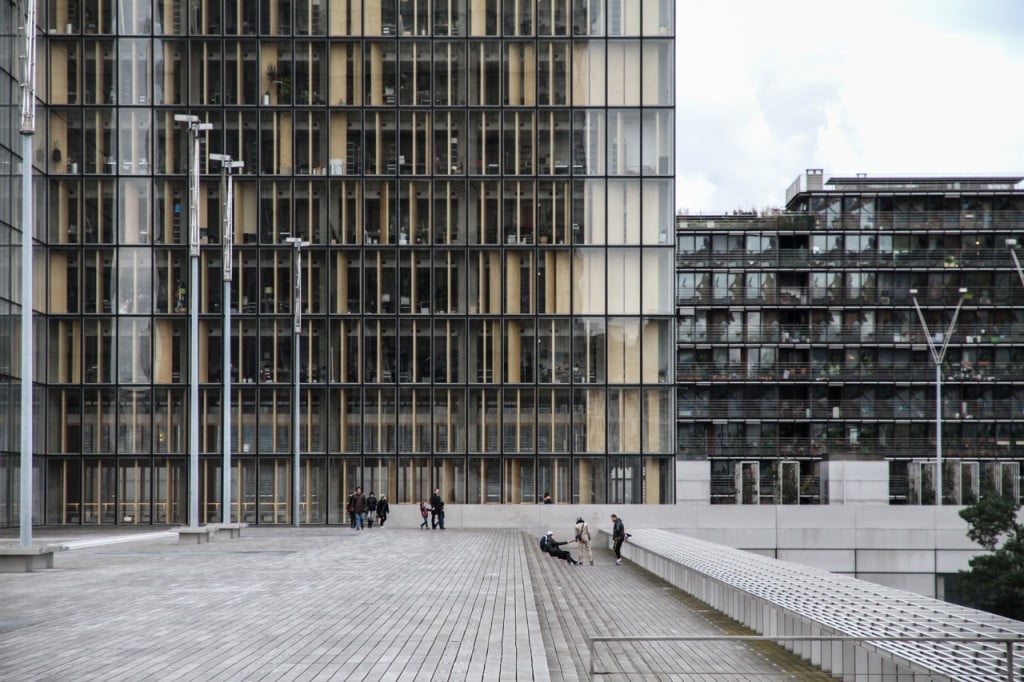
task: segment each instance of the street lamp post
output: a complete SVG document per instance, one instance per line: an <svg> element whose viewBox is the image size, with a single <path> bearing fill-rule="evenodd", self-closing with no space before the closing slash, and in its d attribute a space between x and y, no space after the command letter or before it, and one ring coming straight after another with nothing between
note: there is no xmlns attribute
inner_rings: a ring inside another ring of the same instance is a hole
<svg viewBox="0 0 1024 682"><path fill-rule="evenodd" d="M294 383L293 410L293 499L292 507L293 523L297 528L300 524L300 494L301 490L300 461L300 428L299 413L300 391L299 343L301 331L302 269L301 249L311 246L309 242L297 237L287 237L284 242L294 245L294 289L293 312L293 379Z"/></svg>
<svg viewBox="0 0 1024 682"><path fill-rule="evenodd" d="M937 349L922 311L917 300L918 289L910 289L910 293L930 351L931 356L935 365L936 409L936 505L941 507L943 490L942 483L942 407L941 399L942 393L941 368L961 309L967 293L967 288L959 288L960 297L951 321L943 338L941 348Z"/></svg>
<svg viewBox="0 0 1024 682"><path fill-rule="evenodd" d="M211 161L220 161L222 165L222 245L223 249L222 262L223 288L221 305L223 309L224 322L222 336L222 370L223 388L222 407L223 411L222 424L222 519L223 523L231 523L231 378L230 374L231 344L231 291L233 252L233 179L232 170L244 168L244 161L233 161L231 156L223 154L209 154Z"/></svg>
<svg viewBox="0 0 1024 682"><path fill-rule="evenodd" d="M198 291L200 243L199 228L199 182L200 178L199 159L199 132L212 130L212 123L201 123L198 115L176 114L174 120L187 126L190 145L189 168L189 210L190 282L190 294L187 300L190 314L190 351L189 355L190 373L190 398L189 402L190 416L189 527L197 527L199 518L198 509L199 429L198 408L199 399L198 374Z"/></svg>
<svg viewBox="0 0 1024 682"><path fill-rule="evenodd" d="M34 336L33 323L33 297L34 275L33 270L34 206L32 149L36 123L36 4L34 0L25 0L23 16L24 54L20 55L24 74L20 84L22 92L22 110L19 130L22 142L21 159L22 182L21 193L21 260L20 399L19 546L26 548L32 546L33 478L33 432L34 428L33 381Z"/></svg>

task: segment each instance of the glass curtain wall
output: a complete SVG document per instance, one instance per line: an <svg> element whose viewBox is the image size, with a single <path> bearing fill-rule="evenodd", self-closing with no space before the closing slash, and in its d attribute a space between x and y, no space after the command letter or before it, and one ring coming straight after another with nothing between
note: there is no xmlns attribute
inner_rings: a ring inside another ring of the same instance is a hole
<svg viewBox="0 0 1024 682"><path fill-rule="evenodd" d="M256 523L292 523L292 477L299 476L301 523L343 523L344 499L357 484L397 503L416 502L437 486L451 503L534 503L548 491L559 502L671 503L673 364L672 240L673 150L673 3L633 0L402 0L218 2L50 0L45 4L45 83L41 85L46 239L46 510L55 523L184 522L187 493L189 366L198 365L201 517L214 520L229 503L233 518ZM174 114L193 113L213 128L201 134L199 288L190 291L188 138ZM222 300L220 167L208 154L225 153L245 163L234 184L234 263L230 300ZM222 382L231 377L232 500L221 501ZM198 355L190 359L188 316L194 306L200 313ZM295 277L302 281L302 330L291 330ZM288 237L310 241L297 273ZM292 471L293 427L299 430L302 465ZM230 336L230 358L221 357L223 336Z"/></svg>

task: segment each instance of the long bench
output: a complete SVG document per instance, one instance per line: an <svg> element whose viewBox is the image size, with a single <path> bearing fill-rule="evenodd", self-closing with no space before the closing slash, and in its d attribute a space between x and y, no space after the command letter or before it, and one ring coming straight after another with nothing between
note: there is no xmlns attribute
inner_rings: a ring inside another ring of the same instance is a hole
<svg viewBox="0 0 1024 682"><path fill-rule="evenodd" d="M231 539L235 539L241 537L241 530L248 527L247 523L242 522L240 523L216 523L208 524L208 527L213 527L215 537L227 537Z"/></svg>
<svg viewBox="0 0 1024 682"><path fill-rule="evenodd" d="M208 525L195 527L185 527L177 528L179 542L194 542L198 544L208 543L216 531L215 527Z"/></svg>
<svg viewBox="0 0 1024 682"><path fill-rule="evenodd" d="M233 539L241 537L241 530L248 527L248 523L212 523L196 527L185 527L177 528L179 542L194 542L198 544L202 544L210 541L216 537Z"/></svg>
<svg viewBox="0 0 1024 682"><path fill-rule="evenodd" d="M52 569L54 565L54 553L67 549L64 545L47 545L33 545L29 547L13 546L0 547L0 573L13 573L30 572L43 569Z"/></svg>
<svg viewBox="0 0 1024 682"><path fill-rule="evenodd" d="M632 537L622 547L623 556L762 635L827 637L968 638L1020 639L1013 663L1014 675L1024 675L1024 623L846 576L775 559L661 530L631 529ZM1007 680L1007 644L968 642L870 642L799 640L779 643L840 680Z"/></svg>

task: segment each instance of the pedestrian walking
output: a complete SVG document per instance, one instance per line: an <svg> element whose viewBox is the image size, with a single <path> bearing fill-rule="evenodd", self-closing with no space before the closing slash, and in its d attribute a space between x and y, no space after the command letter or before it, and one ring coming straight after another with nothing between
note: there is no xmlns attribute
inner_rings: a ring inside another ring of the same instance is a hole
<svg viewBox="0 0 1024 682"><path fill-rule="evenodd" d="M356 495L355 490L350 495L347 502L346 507L346 512L349 518L350 526L351 529L355 529L355 516L353 506L354 499Z"/></svg>
<svg viewBox="0 0 1024 682"><path fill-rule="evenodd" d="M386 496L382 494L377 503L377 509L376 509L380 527L383 527L387 519L389 512L389 505Z"/></svg>
<svg viewBox="0 0 1024 682"><path fill-rule="evenodd" d="M368 528L372 528L376 514L376 512L378 501L373 492L371 490L366 499L366 523Z"/></svg>
<svg viewBox="0 0 1024 682"><path fill-rule="evenodd" d="M621 565L621 546L628 536L624 529L624 525L621 519L615 514L611 514L611 519L613 523L613 530L612 535L613 543L613 547L616 557L616 565Z"/></svg>
<svg viewBox="0 0 1024 682"><path fill-rule="evenodd" d="M364 516L366 509L366 498L363 493L361 487L356 487L352 500L352 509L356 531L362 529Z"/></svg>
<svg viewBox="0 0 1024 682"><path fill-rule="evenodd" d="M444 520L445 520L444 505L445 504L441 496L439 488L435 488L434 492L430 499L431 515L431 524L433 529L445 529Z"/></svg>
<svg viewBox="0 0 1024 682"><path fill-rule="evenodd" d="M575 538L577 545L577 561L582 565L585 553L589 561L589 565L593 566L594 564L591 543L592 538L588 523L582 517L578 517L575 526Z"/></svg>
<svg viewBox="0 0 1024 682"><path fill-rule="evenodd" d="M568 541L562 542L556 541L553 535L553 531L548 531L541 539L540 544L540 548L551 556L555 558L564 560L571 565L579 565L580 562L574 560L568 551L560 549L560 547L569 543Z"/></svg>
<svg viewBox="0 0 1024 682"><path fill-rule="evenodd" d="M420 500L419 505L420 512L422 519L420 526L423 530L428 528L428 521L429 511L430 511L425 502L421 501Z"/></svg>

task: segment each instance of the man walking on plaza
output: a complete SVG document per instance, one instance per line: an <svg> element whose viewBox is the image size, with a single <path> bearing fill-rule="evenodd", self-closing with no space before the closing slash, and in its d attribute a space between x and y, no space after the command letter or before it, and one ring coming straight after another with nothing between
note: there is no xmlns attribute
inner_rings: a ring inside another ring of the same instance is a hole
<svg viewBox="0 0 1024 682"><path fill-rule="evenodd" d="M444 522L445 515L444 512L444 502L440 494L440 489L436 487L430 499L431 517L431 524L434 529L438 528L445 529Z"/></svg>
<svg viewBox="0 0 1024 682"><path fill-rule="evenodd" d="M357 487L351 501L352 513L354 520L356 530L361 530L362 528L364 514L366 510L366 500L361 487Z"/></svg>
<svg viewBox="0 0 1024 682"><path fill-rule="evenodd" d="M578 563L582 564L585 552L590 565L594 566L591 544L591 535L589 525L582 517L578 517L575 526L575 538L577 545L577 557Z"/></svg>
<svg viewBox="0 0 1024 682"><path fill-rule="evenodd" d="M611 519L613 523L613 530L612 534L613 542L613 547L616 557L616 565L621 565L621 547L627 536L624 529L624 525L621 519L615 514L611 514Z"/></svg>
<svg viewBox="0 0 1024 682"><path fill-rule="evenodd" d="M369 529L372 529L378 503L377 499L371 490L366 499L366 513L365 518L366 524Z"/></svg>

